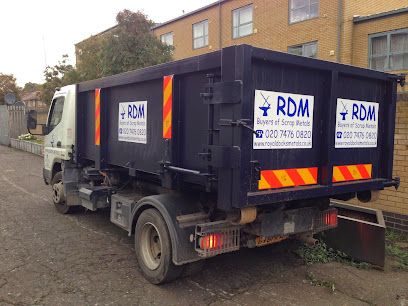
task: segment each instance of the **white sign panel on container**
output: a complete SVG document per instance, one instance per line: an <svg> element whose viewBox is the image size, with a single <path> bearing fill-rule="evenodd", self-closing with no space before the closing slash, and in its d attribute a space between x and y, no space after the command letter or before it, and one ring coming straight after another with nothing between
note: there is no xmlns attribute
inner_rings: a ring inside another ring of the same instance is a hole
<svg viewBox="0 0 408 306"><path fill-rule="evenodd" d="M379 104L375 102L370 102L353 100L337 98L336 117L335 142L335 148L372 148L377 147L378 129L378 124Z"/></svg>
<svg viewBox="0 0 408 306"><path fill-rule="evenodd" d="M147 144L147 101L137 101L135 102L123 102L119 103L118 135L118 140L120 141Z"/></svg>
<svg viewBox="0 0 408 306"><path fill-rule="evenodd" d="M312 148L313 122L314 96L288 93L259 90L255 90L254 111L254 129L256 133L253 138L253 149L303 149Z"/></svg>

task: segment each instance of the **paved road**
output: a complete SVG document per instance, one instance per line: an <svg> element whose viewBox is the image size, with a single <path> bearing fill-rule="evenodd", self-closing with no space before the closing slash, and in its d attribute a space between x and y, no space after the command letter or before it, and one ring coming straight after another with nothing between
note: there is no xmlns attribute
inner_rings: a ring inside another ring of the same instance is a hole
<svg viewBox="0 0 408 306"><path fill-rule="evenodd" d="M408 273L395 271L360 270L336 263L321 265L305 266L293 254L294 243L286 243L255 250L247 250L210 259L200 274L160 286L150 285L141 275L135 259L132 238L127 237L126 233L109 222L109 214L105 212L83 212L67 216L60 215L54 209L50 200L50 187L42 184L42 158L26 153L0 146L0 305L290 305L360 305L364 304L397 305L408 304ZM333 293L328 288L312 286L305 276L311 272L318 278L334 282L337 290Z"/></svg>

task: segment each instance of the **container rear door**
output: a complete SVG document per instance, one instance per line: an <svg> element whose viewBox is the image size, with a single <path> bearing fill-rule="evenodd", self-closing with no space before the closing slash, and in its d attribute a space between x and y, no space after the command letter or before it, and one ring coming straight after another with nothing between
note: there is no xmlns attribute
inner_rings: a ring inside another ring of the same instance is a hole
<svg viewBox="0 0 408 306"><path fill-rule="evenodd" d="M272 63L266 63L256 60L253 64L253 120L256 133L253 137L251 160L258 162L261 169L260 180L254 180L250 190L274 189L304 185L318 184L318 169L321 165L322 156L325 152L324 132L325 123L323 119L328 117L330 96L330 73L318 73L311 69L299 69L299 67Z"/></svg>
<svg viewBox="0 0 408 306"><path fill-rule="evenodd" d="M241 177L245 177L245 173L250 174L251 179L243 182L240 190L248 190L244 205L251 205L318 197L330 197L338 194L363 190L382 189L380 182L391 179L395 104L393 81L385 78L377 78L366 71L357 73L353 68L348 71L347 67L338 65L339 71L328 64L328 69L323 69L321 63L315 67L309 61L307 65L296 65L286 61L271 61L261 58L253 58L251 73L251 93L249 114L243 111L241 118L246 116L253 120L254 134L249 136L242 132L242 144L245 137L252 137L250 153L246 159L247 165L241 173ZM246 196L241 193L242 199Z"/></svg>

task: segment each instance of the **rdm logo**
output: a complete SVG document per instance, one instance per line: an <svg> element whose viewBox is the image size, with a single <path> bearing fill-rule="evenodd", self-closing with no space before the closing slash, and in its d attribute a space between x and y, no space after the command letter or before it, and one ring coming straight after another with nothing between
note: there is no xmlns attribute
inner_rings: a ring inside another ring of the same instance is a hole
<svg viewBox="0 0 408 306"><path fill-rule="evenodd" d="M120 112L121 118L123 121L125 118L125 116L126 112L124 107L122 106L121 105L122 110L121 114Z"/></svg>
<svg viewBox="0 0 408 306"><path fill-rule="evenodd" d="M364 104L358 103L354 103L352 107L352 119L354 119L362 121L376 121L376 108L374 105L370 105L366 106Z"/></svg>
<svg viewBox="0 0 408 306"><path fill-rule="evenodd" d="M342 112L340 112L341 117L342 115L342 120L344 121L346 120L346 116L348 113L348 112L347 108L343 102L341 102L343 106L343 108Z"/></svg>
<svg viewBox="0 0 408 306"><path fill-rule="evenodd" d="M139 119L145 118L144 104L137 105L133 105L135 104L131 105L128 105L128 118Z"/></svg>
<svg viewBox="0 0 408 306"><path fill-rule="evenodd" d="M263 105L258 108L263 111L263 116L266 117L268 116L268 111L271 107L270 103L268 102L269 96L266 98L265 97L262 93L261 91L260 93L264 101Z"/></svg>

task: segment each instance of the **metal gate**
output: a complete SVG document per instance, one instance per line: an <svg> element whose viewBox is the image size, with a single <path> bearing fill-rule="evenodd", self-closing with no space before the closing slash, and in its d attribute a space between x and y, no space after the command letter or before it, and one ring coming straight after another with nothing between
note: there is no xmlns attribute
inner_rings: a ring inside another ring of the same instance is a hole
<svg viewBox="0 0 408 306"><path fill-rule="evenodd" d="M10 138L17 138L22 134L26 134L27 132L26 126L25 111L25 106L14 105L12 106L0 105L0 145L10 145Z"/></svg>

